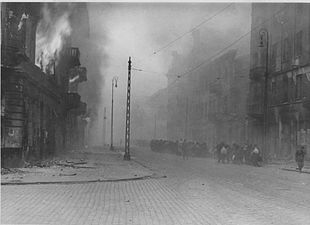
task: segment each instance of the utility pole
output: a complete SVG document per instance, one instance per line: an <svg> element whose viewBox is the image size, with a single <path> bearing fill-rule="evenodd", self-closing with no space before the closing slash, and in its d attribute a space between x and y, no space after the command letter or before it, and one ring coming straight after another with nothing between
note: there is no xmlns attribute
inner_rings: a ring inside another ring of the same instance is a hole
<svg viewBox="0 0 310 225"><path fill-rule="evenodd" d="M156 128L157 123L156 125L157 121L156 118L156 114L155 112L154 119L155 120L154 123L155 121L154 126L154 140L156 140L156 132L157 126Z"/></svg>
<svg viewBox="0 0 310 225"><path fill-rule="evenodd" d="M185 122L185 134L184 137L185 135L184 139L187 139L188 127L188 97L186 97L186 107Z"/></svg>
<svg viewBox="0 0 310 225"><path fill-rule="evenodd" d="M267 152L268 146L267 140L268 126L268 67L269 61L268 57L269 51L269 34L267 30L263 28L259 32L260 38L260 42L259 47L265 47L263 40L265 35L266 47L266 60L265 64L266 68L265 67L264 94L264 102L263 115L264 119L263 130L264 134L263 139L264 150L262 151L262 155L265 160L267 158L268 150Z"/></svg>
<svg viewBox="0 0 310 225"><path fill-rule="evenodd" d="M117 88L117 82L118 78L117 77L113 77L112 82L112 99L111 114L111 141L110 150L114 150L113 143L113 115L114 99L114 87Z"/></svg>
<svg viewBox="0 0 310 225"><path fill-rule="evenodd" d="M104 107L104 113L103 128L103 148L105 146L106 142L106 118L107 120L106 113L106 107Z"/></svg>
<svg viewBox="0 0 310 225"><path fill-rule="evenodd" d="M128 66L128 78L127 95L126 112L126 123L125 140L125 149L124 160L130 160L130 101L131 83L131 57L129 57Z"/></svg>

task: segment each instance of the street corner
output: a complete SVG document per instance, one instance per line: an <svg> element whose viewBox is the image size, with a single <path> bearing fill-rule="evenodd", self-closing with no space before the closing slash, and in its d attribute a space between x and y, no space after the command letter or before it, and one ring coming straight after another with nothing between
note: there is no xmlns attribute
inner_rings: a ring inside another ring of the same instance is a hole
<svg viewBox="0 0 310 225"><path fill-rule="evenodd" d="M133 156L130 161L124 160L123 161L123 157L119 158L118 162L116 162L112 164L110 164L110 166L106 168L106 179L114 180L121 179L127 179L125 180L132 179L141 179L154 177L155 175L154 171L135 160Z"/></svg>
<svg viewBox="0 0 310 225"><path fill-rule="evenodd" d="M1 185L46 184L59 183L57 184L92 182L107 182L112 181L133 180L150 178L155 175L150 169L132 160L130 161L126 161L121 158L119 154L87 154L82 157L78 155L72 156L71 157L67 156L66 159L44 161L40 163L27 163L25 168L2 168L1 173Z"/></svg>
<svg viewBox="0 0 310 225"><path fill-rule="evenodd" d="M307 167L309 166L303 168L302 171L299 171L297 166L284 166L280 168L281 170L300 173L306 174L310 174L310 167Z"/></svg>

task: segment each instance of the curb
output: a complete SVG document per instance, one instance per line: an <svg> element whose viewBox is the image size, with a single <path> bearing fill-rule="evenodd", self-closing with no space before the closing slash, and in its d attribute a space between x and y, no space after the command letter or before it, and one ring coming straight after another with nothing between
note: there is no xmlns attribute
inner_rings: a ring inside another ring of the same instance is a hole
<svg viewBox="0 0 310 225"><path fill-rule="evenodd" d="M282 170L294 172L300 173L300 172L294 169L284 168L279 168ZM305 173L310 174L310 172L308 171L301 171L301 173Z"/></svg>
<svg viewBox="0 0 310 225"><path fill-rule="evenodd" d="M94 180L76 181L53 181L33 182L23 182L19 183L7 182L1 183L1 185L8 185L6 186L12 185L10 186L17 185L30 185L49 184L75 184L94 183L113 182L136 181L135 180L155 179L166 178L166 176L156 176L156 174L153 174L151 175L139 177L130 178L116 179L106 179L108 180L100 179Z"/></svg>

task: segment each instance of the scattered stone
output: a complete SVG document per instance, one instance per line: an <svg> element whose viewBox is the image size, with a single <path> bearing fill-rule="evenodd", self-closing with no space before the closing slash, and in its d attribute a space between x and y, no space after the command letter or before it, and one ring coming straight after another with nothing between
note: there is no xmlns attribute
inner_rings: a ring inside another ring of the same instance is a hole
<svg viewBox="0 0 310 225"><path fill-rule="evenodd" d="M17 173L21 174L22 173L26 173L26 172L21 170L17 168L1 168L1 175L11 174L15 174Z"/></svg>
<svg viewBox="0 0 310 225"><path fill-rule="evenodd" d="M76 173L66 174L60 173L59 176L73 176L78 175Z"/></svg>

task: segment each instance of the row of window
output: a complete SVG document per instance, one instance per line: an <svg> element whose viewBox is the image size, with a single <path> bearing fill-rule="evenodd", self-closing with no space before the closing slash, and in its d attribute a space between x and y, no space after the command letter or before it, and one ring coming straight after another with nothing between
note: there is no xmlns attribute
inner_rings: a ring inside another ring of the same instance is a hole
<svg viewBox="0 0 310 225"><path fill-rule="evenodd" d="M275 81L271 81L271 94L277 102L278 99L282 102L288 102L290 99L295 100L301 100L303 97L303 76L302 74L295 76L297 77L293 79L289 79L285 76L282 81L280 85Z"/></svg>
<svg viewBox="0 0 310 225"><path fill-rule="evenodd" d="M288 62L290 59L291 54L292 50L292 44L287 36L283 41L283 46L282 61L284 62ZM302 43L303 37L303 31L301 30L295 34L295 57L298 57L302 55L303 53ZM280 54L281 47L280 44L282 44L278 42L272 45L271 56L271 62L270 60L271 65L276 65L276 60L278 56L280 56L281 52Z"/></svg>
<svg viewBox="0 0 310 225"><path fill-rule="evenodd" d="M284 63L291 62L289 61L292 59L293 49L294 46L294 57L300 57L303 55L305 48L303 48L303 39L304 34L303 29L295 34L294 43L292 41L289 37L286 37L282 40L273 44L271 47L270 64L271 67L276 69L277 71L280 70L280 60ZM262 49L261 48L261 53L260 57L258 52L254 53L253 58L254 66L256 66L260 64L264 64L266 63L262 63L266 57L266 48Z"/></svg>

